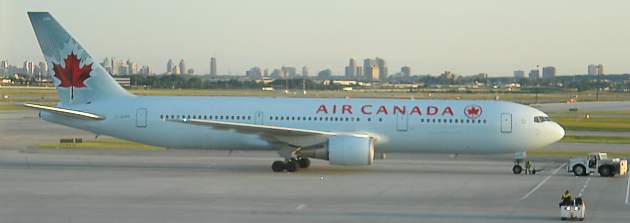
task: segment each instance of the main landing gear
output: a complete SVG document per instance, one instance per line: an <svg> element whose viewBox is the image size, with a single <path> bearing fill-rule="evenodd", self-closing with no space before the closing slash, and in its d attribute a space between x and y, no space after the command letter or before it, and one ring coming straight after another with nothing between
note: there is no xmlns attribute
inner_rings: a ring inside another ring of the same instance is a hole
<svg viewBox="0 0 630 223"><path fill-rule="evenodd" d="M275 172L280 172L285 170L288 172L294 172L298 170L300 168L308 168L310 165L310 161L307 157L303 157L299 156L296 158L291 158L286 161L280 161L280 160L272 162L272 170Z"/></svg>

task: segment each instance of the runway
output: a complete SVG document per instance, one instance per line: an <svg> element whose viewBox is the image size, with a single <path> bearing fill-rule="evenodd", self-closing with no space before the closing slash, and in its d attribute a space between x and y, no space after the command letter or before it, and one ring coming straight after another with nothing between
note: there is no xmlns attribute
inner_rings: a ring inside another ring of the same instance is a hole
<svg viewBox="0 0 630 223"><path fill-rule="evenodd" d="M564 160L546 159L535 160L536 168L543 169L538 175L512 175L512 156L460 156L453 158L446 155L404 154L388 154L387 160L376 160L372 167L345 167L329 166L326 162L314 160L311 168L292 173L271 173L270 163L278 158L274 152L240 152L184 150L150 151L47 149L29 148L32 144L57 141L60 136L94 137L89 133L50 124L37 120L33 112L14 112L0 112L2 145L0 145L0 222L555 222L559 221L558 203L561 193L568 188L575 196L581 192L588 205L587 222L626 222L630 217L630 205L627 200L630 178L575 177L567 173Z"/></svg>
<svg viewBox="0 0 630 223"><path fill-rule="evenodd" d="M294 173L272 173L268 165L275 158L273 153L249 153L245 155L228 155L222 152L184 151L117 153L43 150L21 151L1 150L0 155L0 221L9 222L386 222L557 222L559 212L557 205L561 193L567 188L577 195L588 179L589 183L582 193L588 205L588 220L592 222L626 222L630 217L630 206L625 204L628 179L624 177L611 178L578 178L569 175L560 162L536 162L537 167L545 170L536 175L512 175L509 170L512 163L508 160L453 159L446 156L406 157L399 156L386 160L378 160L374 166L358 168L335 167L316 161L311 168Z"/></svg>

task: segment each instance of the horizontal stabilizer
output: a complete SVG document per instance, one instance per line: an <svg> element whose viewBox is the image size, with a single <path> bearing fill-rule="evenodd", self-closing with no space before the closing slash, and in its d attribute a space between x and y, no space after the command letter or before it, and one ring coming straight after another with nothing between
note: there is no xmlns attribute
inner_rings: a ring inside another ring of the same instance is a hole
<svg viewBox="0 0 630 223"><path fill-rule="evenodd" d="M99 115L85 112L67 109L55 107L33 104L25 103L27 104L23 104L24 106L40 110L70 117L88 120L103 120L106 118L103 116Z"/></svg>

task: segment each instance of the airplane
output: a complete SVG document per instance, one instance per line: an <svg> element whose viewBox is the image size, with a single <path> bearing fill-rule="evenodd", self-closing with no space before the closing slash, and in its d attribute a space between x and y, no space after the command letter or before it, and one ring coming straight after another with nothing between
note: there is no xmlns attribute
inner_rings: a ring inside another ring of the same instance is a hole
<svg viewBox="0 0 630 223"><path fill-rule="evenodd" d="M328 160L331 165L359 166L372 165L377 152L468 154L494 154L517 153L548 145L562 139L566 131L541 110L511 102L491 100L442 100L323 98L227 97L136 96L125 90L112 77L48 12L28 12L37 39L50 70L60 102L55 106L23 104L39 111L42 120L91 132L97 135L105 135L146 144L170 148L190 148L195 149L276 151L284 159L273 162L271 166L274 172L293 172L310 166L310 159Z"/></svg>

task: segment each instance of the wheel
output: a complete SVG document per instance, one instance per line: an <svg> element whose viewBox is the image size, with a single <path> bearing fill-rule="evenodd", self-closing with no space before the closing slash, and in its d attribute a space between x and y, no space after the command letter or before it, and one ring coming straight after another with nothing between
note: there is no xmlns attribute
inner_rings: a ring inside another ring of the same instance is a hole
<svg viewBox="0 0 630 223"><path fill-rule="evenodd" d="M513 173L516 174L521 174L522 170L522 167L519 165L514 165L512 169Z"/></svg>
<svg viewBox="0 0 630 223"><path fill-rule="evenodd" d="M586 176L586 170L584 166L582 165L575 165L573 168L573 172L575 176Z"/></svg>
<svg viewBox="0 0 630 223"><path fill-rule="evenodd" d="M614 174L611 173L613 172L611 167L609 166L600 166L598 170L598 171L600 175L600 176L605 177L610 177Z"/></svg>
<svg viewBox="0 0 630 223"><path fill-rule="evenodd" d="M298 158L297 161L299 165L299 168L307 168L309 167L311 162L309 161L311 160L305 157L300 157L302 158Z"/></svg>
<svg viewBox="0 0 630 223"><path fill-rule="evenodd" d="M272 164L272 170L275 172L279 172L283 171L286 167L285 163L282 161L274 161Z"/></svg>
<svg viewBox="0 0 630 223"><path fill-rule="evenodd" d="M286 170L289 172L293 172L297 171L299 163L298 165L297 161L298 160L296 160L292 158L292 159L289 160L286 164Z"/></svg>
<svg viewBox="0 0 630 223"><path fill-rule="evenodd" d="M532 169L531 174L534 175L536 174L536 169Z"/></svg>
<svg viewBox="0 0 630 223"><path fill-rule="evenodd" d="M561 221L564 221L568 219L564 217L561 217Z"/></svg>

